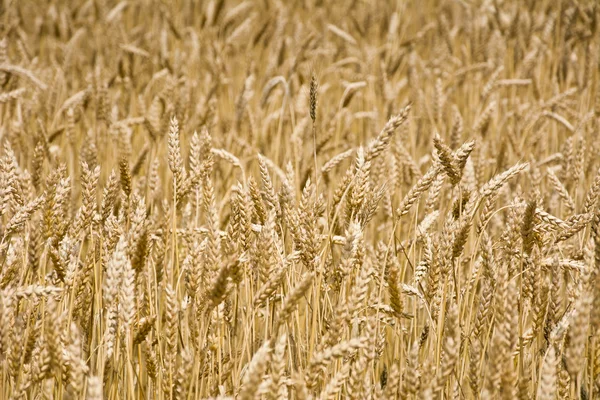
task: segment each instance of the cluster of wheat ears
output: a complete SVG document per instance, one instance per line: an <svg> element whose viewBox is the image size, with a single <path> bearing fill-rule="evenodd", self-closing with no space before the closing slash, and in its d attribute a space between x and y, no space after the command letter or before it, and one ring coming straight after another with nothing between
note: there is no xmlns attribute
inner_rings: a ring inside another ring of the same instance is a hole
<svg viewBox="0 0 600 400"><path fill-rule="evenodd" d="M600 5L596 0L510 0L330 1L227 0L21 1L0 0L0 399L435 399L599 399L600 390Z"/></svg>

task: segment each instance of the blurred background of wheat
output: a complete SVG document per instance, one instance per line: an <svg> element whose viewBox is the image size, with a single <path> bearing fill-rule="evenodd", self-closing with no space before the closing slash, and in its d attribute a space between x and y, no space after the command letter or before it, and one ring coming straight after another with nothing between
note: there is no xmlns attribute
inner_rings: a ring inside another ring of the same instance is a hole
<svg viewBox="0 0 600 400"><path fill-rule="evenodd" d="M507 399L600 399L600 142L599 3L585 0L530 0L312 1L146 0L112 1L0 1L0 399L194 399L198 398Z"/></svg>

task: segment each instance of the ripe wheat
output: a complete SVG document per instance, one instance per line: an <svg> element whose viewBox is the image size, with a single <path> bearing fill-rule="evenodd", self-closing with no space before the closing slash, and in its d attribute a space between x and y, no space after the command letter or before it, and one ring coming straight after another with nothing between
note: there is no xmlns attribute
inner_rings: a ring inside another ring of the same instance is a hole
<svg viewBox="0 0 600 400"><path fill-rule="evenodd" d="M41 2L0 0L0 399L451 399L514 399L600 399L600 8L595 0L402 1L398 2L316 1L158 0Z"/></svg>

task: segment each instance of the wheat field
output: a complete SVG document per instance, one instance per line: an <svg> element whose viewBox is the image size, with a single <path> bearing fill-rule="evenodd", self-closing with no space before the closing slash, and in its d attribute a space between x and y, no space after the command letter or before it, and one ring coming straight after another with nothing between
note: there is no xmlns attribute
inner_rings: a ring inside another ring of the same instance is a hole
<svg viewBox="0 0 600 400"><path fill-rule="evenodd" d="M593 0L409 0L405 1L153 0L0 1L0 399L587 399L600 399L600 4Z"/></svg>

